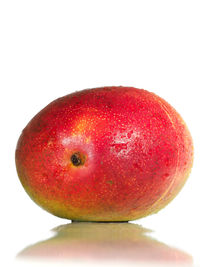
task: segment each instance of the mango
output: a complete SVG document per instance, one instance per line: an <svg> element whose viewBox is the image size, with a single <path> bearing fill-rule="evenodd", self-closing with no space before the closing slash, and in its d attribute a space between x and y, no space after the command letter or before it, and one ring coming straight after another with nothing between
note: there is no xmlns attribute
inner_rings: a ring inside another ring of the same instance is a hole
<svg viewBox="0 0 200 267"><path fill-rule="evenodd" d="M57 216L77 221L128 221L138 219L157 212L168 204L179 192L185 183L192 168L193 156L193 143L189 130L181 117L172 106L163 99L153 93L132 87L121 87L106 87L82 90L62 97L52 102L39 112L28 124L23 131L18 141L16 151L16 166L19 178L28 195L41 207L47 211Z"/></svg>

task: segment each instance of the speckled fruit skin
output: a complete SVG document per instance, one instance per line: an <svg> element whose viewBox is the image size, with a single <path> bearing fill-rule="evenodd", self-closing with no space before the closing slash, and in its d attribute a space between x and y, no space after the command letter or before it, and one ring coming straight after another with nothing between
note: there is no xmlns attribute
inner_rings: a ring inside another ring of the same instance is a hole
<svg viewBox="0 0 200 267"><path fill-rule="evenodd" d="M193 159L193 146L191 136L184 122L178 113L164 100L153 93L140 89L119 86L121 87L107 87L83 90L60 98L49 104L30 121L23 131L18 141L16 152L16 167L22 185L31 198L44 209L57 216L73 220L88 221L127 221L137 219L157 212L169 203L177 194L183 186L191 170ZM82 164L77 166L72 163L72 155L78 154L82 160Z"/></svg>

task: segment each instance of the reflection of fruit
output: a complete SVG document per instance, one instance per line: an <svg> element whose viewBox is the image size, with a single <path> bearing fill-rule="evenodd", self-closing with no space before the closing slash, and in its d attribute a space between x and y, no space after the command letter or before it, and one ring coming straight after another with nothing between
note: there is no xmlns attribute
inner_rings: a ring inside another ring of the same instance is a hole
<svg viewBox="0 0 200 267"><path fill-rule="evenodd" d="M181 189L185 182L191 169L193 152L191 136L186 126L181 118L171 106L162 99L154 94L141 89L122 87L107 87L80 91L58 99L51 103L34 117L23 131L18 143L16 151L16 162L18 174L25 189L32 199L42 207L55 215L75 220L106 221L124 221L136 219L158 211L171 201Z"/></svg>
<svg viewBox="0 0 200 267"><path fill-rule="evenodd" d="M25 249L17 256L20 258L42 258L59 260L60 259L78 259L76 260L86 259L102 260L109 259L119 260L144 261L169 262L186 264L192 262L191 256L177 249L171 248L145 234L150 230L144 229L138 225L127 223L73 223L58 227L54 231L56 232L56 236L48 240L40 242Z"/></svg>

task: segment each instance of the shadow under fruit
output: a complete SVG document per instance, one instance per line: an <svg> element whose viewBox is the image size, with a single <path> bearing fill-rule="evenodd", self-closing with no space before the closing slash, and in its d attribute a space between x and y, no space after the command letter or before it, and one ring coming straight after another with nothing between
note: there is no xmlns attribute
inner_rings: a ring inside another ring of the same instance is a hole
<svg viewBox="0 0 200 267"><path fill-rule="evenodd" d="M144 90L131 87L105 87L79 91L60 98L52 102L39 112L27 125L19 138L16 150L16 167L22 185L31 198L40 206L54 215L68 219L84 221L127 221L137 219L157 212L169 203L177 194L183 186L191 170L193 158L193 148L191 136L184 122L178 113L164 100L153 93Z"/></svg>
<svg viewBox="0 0 200 267"><path fill-rule="evenodd" d="M82 222L80 223L72 223L60 226L54 229L54 236L49 239L41 241L24 249L17 255L17 259L29 260L30 261L43 259L51 263L56 261L56 263L63 262L70 260L80 260L83 265L85 261L92 260L95 262L99 262L107 260L113 260L119 263L119 261L123 261L122 266L126 266L125 261L129 261L135 263L139 262L148 263L148 266L192 266L193 260L191 256L185 252L167 245L158 241L150 236L151 230L147 229L135 224L129 223L96 223ZM111 263L110 266L114 266Z"/></svg>

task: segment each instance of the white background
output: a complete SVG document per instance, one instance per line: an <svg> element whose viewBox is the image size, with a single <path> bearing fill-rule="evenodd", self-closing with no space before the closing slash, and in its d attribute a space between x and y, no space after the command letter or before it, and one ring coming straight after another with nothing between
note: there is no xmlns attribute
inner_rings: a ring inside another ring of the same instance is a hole
<svg viewBox="0 0 200 267"><path fill-rule="evenodd" d="M195 150L195 159L192 173L180 194L164 209L157 214L134 222L155 231L151 235L169 246L181 249L194 257L194 262L199 264L200 216L199 217L200 191L200 106L199 102L200 76L200 2L192 0L184 1L171 0L165 1L104 0L98 1L94 0L52 1L36 0L32 1L24 0L12 1L6 0L0 2L0 63L1 129L0 133L1 139L0 153L1 173L1 247L3 266L16 263L15 256L28 245L34 244L51 236L50 229L70 221L55 217L36 206L24 191L18 179L15 168L14 156L16 143L21 132L31 118L52 100L71 92L87 88L116 85L132 86L149 90L154 92L169 102L181 114L188 126L193 137Z"/></svg>

